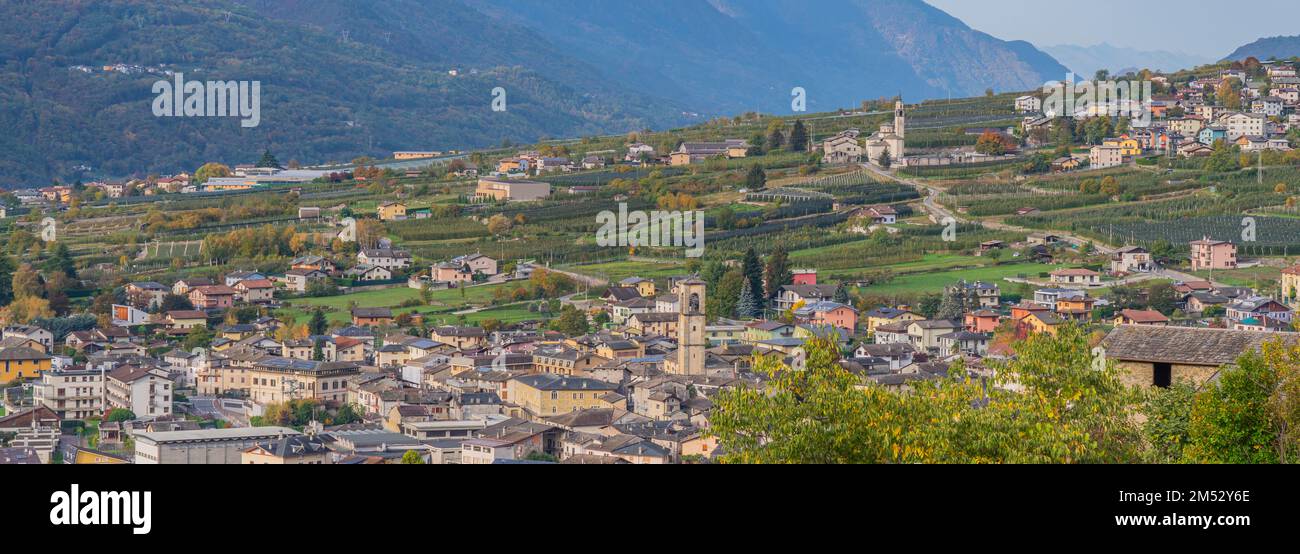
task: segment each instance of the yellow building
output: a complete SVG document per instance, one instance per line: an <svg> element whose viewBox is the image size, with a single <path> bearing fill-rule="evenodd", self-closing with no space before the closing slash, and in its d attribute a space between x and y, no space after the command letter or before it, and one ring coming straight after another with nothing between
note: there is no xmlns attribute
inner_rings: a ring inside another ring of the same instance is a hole
<svg viewBox="0 0 1300 554"><path fill-rule="evenodd" d="M1290 307L1294 309L1300 306L1300 264L1283 270L1281 279L1282 301Z"/></svg>
<svg viewBox="0 0 1300 554"><path fill-rule="evenodd" d="M873 334L878 327L891 324L904 322L920 321L926 319L922 316L909 311L892 308L877 308L866 313L866 324L868 332Z"/></svg>
<svg viewBox="0 0 1300 554"><path fill-rule="evenodd" d="M547 374L537 374L513 378L509 386L512 402L520 406L530 415L536 417L546 417L568 413L576 410L608 407L608 403L601 398L618 387L615 384L595 379Z"/></svg>
<svg viewBox="0 0 1300 554"><path fill-rule="evenodd" d="M1055 315L1048 313L1039 313L1035 312L1023 318L1020 322L1028 332L1034 334L1045 333L1054 336L1058 333L1059 329L1065 322Z"/></svg>
<svg viewBox="0 0 1300 554"><path fill-rule="evenodd" d="M385 221L392 221L405 220L407 217L407 205L399 202L383 202L377 207L378 219Z"/></svg>
<svg viewBox="0 0 1300 554"><path fill-rule="evenodd" d="M0 383L8 383L18 379L34 379L39 377L42 373L51 369L51 357L32 348L20 347L10 347L0 351Z"/></svg>
<svg viewBox="0 0 1300 554"><path fill-rule="evenodd" d="M1112 146L1119 147L1123 156L1127 157L1138 156L1142 155L1142 149L1138 140L1131 137L1123 136L1118 138L1108 138L1103 141L1103 146Z"/></svg>

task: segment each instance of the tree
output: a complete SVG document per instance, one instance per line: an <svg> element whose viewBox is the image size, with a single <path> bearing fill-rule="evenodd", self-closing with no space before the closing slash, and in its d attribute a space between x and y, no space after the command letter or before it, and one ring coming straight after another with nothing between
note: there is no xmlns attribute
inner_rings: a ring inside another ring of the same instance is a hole
<svg viewBox="0 0 1300 554"><path fill-rule="evenodd" d="M588 319L585 313L570 305L566 305L561 308L561 312L559 316L551 321L548 327L552 330L560 332L568 336L577 336L586 334L590 331Z"/></svg>
<svg viewBox="0 0 1300 554"><path fill-rule="evenodd" d="M328 329L328 321L322 309L318 307L313 310L308 326L310 333L317 336L324 335Z"/></svg>
<svg viewBox="0 0 1300 554"><path fill-rule="evenodd" d="M717 438L724 463L1111 463L1140 461L1141 433L1128 411L1136 405L1137 396L1121 382L1113 365L1095 369L1085 330L1070 324L1055 337L1044 334L1033 336L1017 348L1018 358L1000 368L992 383L969 376L960 362L950 368L945 378L917 382L911 394L899 394L869 381L865 383L839 365L839 348L830 338L812 337L804 346L807 355L804 371L794 371L774 358L759 359L754 369L770 378L766 388L739 387L722 391L715 398L709 433ZM1010 378L1021 384L1023 392L1006 388Z"/></svg>
<svg viewBox="0 0 1300 554"><path fill-rule="evenodd" d="M789 260L788 254L783 246L777 245L768 257L764 272L765 296L769 299L774 298L779 294L781 287L791 282L793 278Z"/></svg>
<svg viewBox="0 0 1300 554"><path fill-rule="evenodd" d="M1150 455L1151 461L1158 463L1177 463L1184 459L1184 450L1190 441L1189 428L1191 412L1196 393L1196 388L1185 382L1177 382L1166 388L1156 388L1148 391L1143 410L1146 420L1143 424L1143 433L1147 442L1151 446Z"/></svg>
<svg viewBox="0 0 1300 554"><path fill-rule="evenodd" d="M512 226L511 220L502 214L495 214L489 218L487 226L489 233L496 235L500 235L509 231Z"/></svg>
<svg viewBox="0 0 1300 554"><path fill-rule="evenodd" d="M9 304L14 298L14 290L13 286L14 274L16 267L12 258L5 254L0 253L0 306Z"/></svg>
<svg viewBox="0 0 1300 554"><path fill-rule="evenodd" d="M194 306L188 297L169 293L165 295L159 309L160 312L187 310L194 310Z"/></svg>
<svg viewBox="0 0 1300 554"><path fill-rule="evenodd" d="M734 317L737 309L737 304L742 290L746 284L746 280L742 271L738 269L732 269L719 278L717 287L711 287L711 294L707 295L706 314L710 320Z"/></svg>
<svg viewBox="0 0 1300 554"><path fill-rule="evenodd" d="M736 302L736 316L743 319L754 319L761 316L762 311L756 300L749 281L744 281Z"/></svg>
<svg viewBox="0 0 1300 554"><path fill-rule="evenodd" d="M966 296L965 292L961 286L953 286L945 293L935 316L936 318L949 320L958 319L962 317L966 310Z"/></svg>
<svg viewBox="0 0 1300 554"><path fill-rule="evenodd" d="M981 154L990 155L1000 155L1004 154L1006 150L1006 146L1003 140L999 134L992 131L985 131L977 140L976 147L976 151Z"/></svg>
<svg viewBox="0 0 1300 554"><path fill-rule="evenodd" d="M114 408L109 411L106 421L109 422L120 423L135 420L136 416L132 411L120 408Z"/></svg>
<svg viewBox="0 0 1300 554"><path fill-rule="evenodd" d="M12 280L12 291L14 299L19 299L27 297L34 297L39 298L43 296L45 285L43 278L30 264L23 263L13 275Z"/></svg>
<svg viewBox="0 0 1300 554"><path fill-rule="evenodd" d="M1152 284L1148 289L1148 302L1151 309L1158 311L1166 315L1172 314L1177 305L1177 293L1173 288L1172 284L1165 282Z"/></svg>
<svg viewBox="0 0 1300 554"><path fill-rule="evenodd" d="M752 191L757 190L762 190L766 185L766 173L760 164L754 164L751 168L746 177L746 188Z"/></svg>
<svg viewBox="0 0 1300 554"><path fill-rule="evenodd" d="M271 168L282 169L282 167L275 156L268 150L264 151L262 156L255 166L261 168Z"/></svg>
<svg viewBox="0 0 1300 554"><path fill-rule="evenodd" d="M760 308L764 305L763 289L763 267L755 250L751 247L745 253L742 262L742 272L744 273L747 283L749 292L756 306Z"/></svg>
<svg viewBox="0 0 1300 554"><path fill-rule="evenodd" d="M892 165L892 159L889 148L886 146L882 151L877 161L879 166L885 169L889 169Z"/></svg>
<svg viewBox="0 0 1300 554"><path fill-rule="evenodd" d="M791 151L798 152L807 151L808 134L806 128L801 120L796 120L790 133L789 142Z"/></svg>
<svg viewBox="0 0 1300 554"><path fill-rule="evenodd" d="M408 450L401 457L400 463L406 465L424 465L425 463L424 459L418 450Z"/></svg>
<svg viewBox="0 0 1300 554"><path fill-rule="evenodd" d="M47 272L60 272L71 278L76 278L76 268L68 247L65 242L58 242L54 248L49 259L44 266Z"/></svg>
<svg viewBox="0 0 1300 554"><path fill-rule="evenodd" d="M200 167L195 173L192 180L197 184L203 184L209 179L215 177L228 177L233 174L229 167L219 163L211 162Z"/></svg>
<svg viewBox="0 0 1300 554"><path fill-rule="evenodd" d="M183 342L183 347L187 350L192 350L196 348L207 348L211 343L213 338L212 334L206 326L197 326L190 329Z"/></svg>
<svg viewBox="0 0 1300 554"><path fill-rule="evenodd" d="M1231 464L1292 463L1300 452L1297 441L1300 422L1300 345L1287 345L1279 340L1264 343L1259 352L1250 351L1238 358L1236 366L1222 371L1218 380L1207 383L1201 393L1197 394L1192 406L1188 428L1188 444L1184 451L1185 458L1192 463L1227 463Z"/></svg>

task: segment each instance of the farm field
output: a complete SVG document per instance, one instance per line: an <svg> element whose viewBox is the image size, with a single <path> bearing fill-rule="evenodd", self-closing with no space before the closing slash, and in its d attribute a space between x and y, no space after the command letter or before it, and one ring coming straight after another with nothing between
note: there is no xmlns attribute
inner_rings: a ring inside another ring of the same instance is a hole
<svg viewBox="0 0 1300 554"><path fill-rule="evenodd" d="M1029 262L1021 262L989 267L949 271L920 273L897 276L888 283L859 288L857 292L864 294L886 295L891 294L910 294L934 292L941 292L946 286L963 279L967 280L1000 281L1006 277L1033 276L1045 271L1051 271L1059 267ZM1004 287L1009 283L1001 283Z"/></svg>
<svg viewBox="0 0 1300 554"><path fill-rule="evenodd" d="M596 264L563 266L561 269L587 275L602 277L614 283L629 277L640 277L648 279L654 279L670 277L684 274L687 270L685 262L661 261L620 261Z"/></svg>

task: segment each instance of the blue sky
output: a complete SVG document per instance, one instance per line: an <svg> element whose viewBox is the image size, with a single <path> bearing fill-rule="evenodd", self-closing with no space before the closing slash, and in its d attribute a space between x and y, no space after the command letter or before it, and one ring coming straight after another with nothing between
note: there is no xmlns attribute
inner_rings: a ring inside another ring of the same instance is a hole
<svg viewBox="0 0 1300 554"><path fill-rule="evenodd" d="M1300 34L1300 0L1240 0L1233 2L1218 0L1090 0L1086 2L1045 2L1041 0L925 0L930 4L958 17L972 27L1002 39L1029 41L1039 46L1063 44L1090 45L1107 42L1115 46L1186 53L1218 59L1228 55L1238 47L1265 36ZM1199 29L1200 32L1168 33L1169 29Z"/></svg>

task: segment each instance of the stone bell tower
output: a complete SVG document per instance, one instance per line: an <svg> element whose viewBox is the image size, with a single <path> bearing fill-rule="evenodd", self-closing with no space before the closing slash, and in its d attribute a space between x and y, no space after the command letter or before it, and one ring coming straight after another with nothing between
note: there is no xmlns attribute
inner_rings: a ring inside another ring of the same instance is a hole
<svg viewBox="0 0 1300 554"><path fill-rule="evenodd" d="M894 113L894 134L901 138L905 138L906 115L904 105L900 98L896 103ZM896 156L902 156L902 152L892 153Z"/></svg>
<svg viewBox="0 0 1300 554"><path fill-rule="evenodd" d="M696 278L691 278L677 283L679 298L679 315L677 329L678 348L675 363L669 368L671 373L690 375L705 375L705 353L707 342L705 330L706 322L705 307L706 283Z"/></svg>

